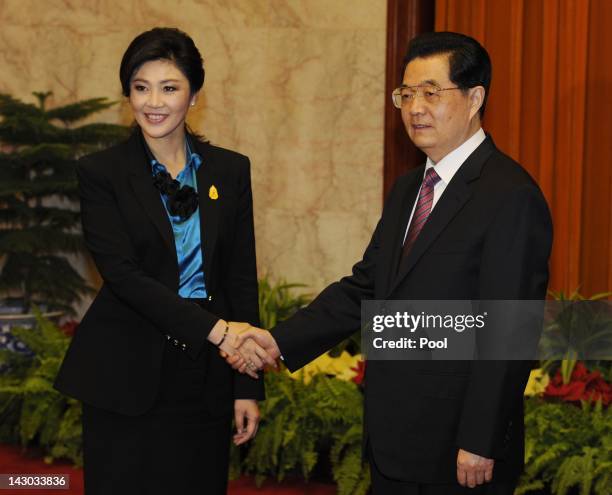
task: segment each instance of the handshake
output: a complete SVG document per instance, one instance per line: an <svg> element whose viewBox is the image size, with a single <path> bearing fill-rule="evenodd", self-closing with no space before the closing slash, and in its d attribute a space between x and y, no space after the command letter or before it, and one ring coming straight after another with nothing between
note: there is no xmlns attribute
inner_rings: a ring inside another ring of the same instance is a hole
<svg viewBox="0 0 612 495"><path fill-rule="evenodd" d="M210 332L209 340L219 348L221 355L231 367L241 373L245 373L254 378L258 378L258 370L262 369L267 365L277 368L276 359L280 358L280 351L275 340L269 332L246 323L236 322L225 322L221 319Z"/></svg>

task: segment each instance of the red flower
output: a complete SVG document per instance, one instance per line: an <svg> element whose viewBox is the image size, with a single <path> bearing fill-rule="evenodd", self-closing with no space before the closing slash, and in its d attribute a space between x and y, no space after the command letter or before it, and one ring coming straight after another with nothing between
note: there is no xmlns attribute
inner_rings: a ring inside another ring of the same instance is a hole
<svg viewBox="0 0 612 495"><path fill-rule="evenodd" d="M60 329L68 336L73 336L75 331L78 326L79 322L75 320L70 320L63 323L60 327Z"/></svg>
<svg viewBox="0 0 612 495"><path fill-rule="evenodd" d="M559 397L565 401L571 402L574 401L579 401L585 392L586 384L583 382L571 382L567 384L560 384L556 386L552 382L557 380L555 379L549 383L545 390L545 395Z"/></svg>
<svg viewBox="0 0 612 495"><path fill-rule="evenodd" d="M550 381L544 392L544 396L557 397L564 401L570 402L587 401L596 401L601 400L603 405L608 406L612 401L612 387L604 380L599 371L589 372L583 362L577 362L572 372L571 378L569 384L564 384L559 370Z"/></svg>
<svg viewBox="0 0 612 495"><path fill-rule="evenodd" d="M366 365L364 360L361 360L357 362L355 367L353 367L349 368L357 373L352 379L353 382L359 385L361 385L363 381L365 373L365 369Z"/></svg>

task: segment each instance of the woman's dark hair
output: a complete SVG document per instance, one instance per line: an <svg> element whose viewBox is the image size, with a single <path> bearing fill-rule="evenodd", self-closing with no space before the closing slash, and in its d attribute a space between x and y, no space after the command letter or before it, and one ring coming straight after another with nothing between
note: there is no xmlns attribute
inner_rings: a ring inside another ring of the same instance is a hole
<svg viewBox="0 0 612 495"><path fill-rule="evenodd" d="M187 34L176 28L161 28L157 27L142 33L131 42L123 56L119 73L123 95L127 97L130 93L130 83L133 76L140 66L149 61L156 60L172 60L189 81L191 94L199 91L203 85L205 74L201 55L193 41Z"/></svg>
<svg viewBox="0 0 612 495"><path fill-rule="evenodd" d="M420 35L412 39L409 43L406 55L404 59L404 71L409 62L416 58L425 58L436 55L449 54L449 79L465 92L469 89L476 86L483 86L485 90L485 95L480 111L480 118L483 116L489 92L492 71L490 58L485 48L473 38L462 34L451 32L433 32Z"/></svg>

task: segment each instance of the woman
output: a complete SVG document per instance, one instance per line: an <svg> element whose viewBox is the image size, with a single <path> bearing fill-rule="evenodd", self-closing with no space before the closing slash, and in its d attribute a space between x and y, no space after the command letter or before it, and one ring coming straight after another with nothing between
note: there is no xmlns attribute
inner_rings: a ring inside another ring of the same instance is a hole
<svg viewBox="0 0 612 495"><path fill-rule="evenodd" d="M85 491L87 495L195 493L226 494L229 444L233 409L236 425L235 444L243 444L255 435L259 415L256 401L264 398L263 384L254 371L262 365L255 346L239 350L253 376L239 376L227 366L218 353L235 354L234 337L248 325L232 323L229 319L258 325L258 300L249 160L244 156L203 142L186 130L185 118L190 107L195 105L205 76L200 54L190 37L177 29L155 28L136 37L125 52L120 67L121 84L137 125L128 141L81 159L78 169L83 229L86 242L104 283L77 330L54 385L59 391L83 401L83 436Z"/></svg>

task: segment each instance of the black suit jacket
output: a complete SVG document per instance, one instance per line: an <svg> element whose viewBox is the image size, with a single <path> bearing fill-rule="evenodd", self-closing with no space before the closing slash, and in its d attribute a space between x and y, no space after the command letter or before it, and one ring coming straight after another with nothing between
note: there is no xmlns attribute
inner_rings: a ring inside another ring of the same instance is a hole
<svg viewBox="0 0 612 495"><path fill-rule="evenodd" d="M248 157L190 138L203 161L197 173L204 272L208 301L205 309L193 302L178 296L179 274L173 231L158 190L153 185L150 164L147 159L139 131L135 131L126 142L83 158L78 167L82 220L85 240L103 280L103 285L78 327L56 379L55 386L59 391L98 407L128 415L139 415L151 407L157 395L164 345L176 345L194 359L204 352L207 363L206 387L211 412L221 414L231 411L233 398L263 399L263 382L233 372L206 338L218 318L259 324L258 297L250 172ZM213 184L218 192L218 199L211 198L209 192Z"/></svg>
<svg viewBox="0 0 612 495"><path fill-rule="evenodd" d="M495 148L491 138L487 138L462 165L446 188L398 273L403 237L423 176L423 166L398 179L388 197L380 219L362 260L353 267L352 274L329 286L308 306L272 330L288 367L295 370L360 329L360 305L362 300L432 300L543 299L546 293L552 236L551 218L544 198L538 186L521 166ZM454 482L456 478L456 457L458 448L495 459L494 480L514 480L523 468L523 393L530 368L530 361L367 361L365 379L365 433L371 452L380 471L392 479L420 482Z"/></svg>

